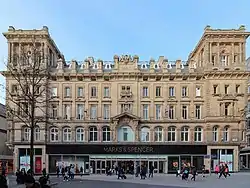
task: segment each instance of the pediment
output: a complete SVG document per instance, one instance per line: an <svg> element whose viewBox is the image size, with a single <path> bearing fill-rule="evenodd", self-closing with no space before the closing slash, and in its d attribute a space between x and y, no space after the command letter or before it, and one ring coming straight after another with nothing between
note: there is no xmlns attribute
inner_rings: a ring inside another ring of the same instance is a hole
<svg viewBox="0 0 250 188"><path fill-rule="evenodd" d="M139 120L140 118L139 117L128 112L124 112L122 113L117 115L111 118L113 120L118 120L116 121L126 118L128 118L132 120Z"/></svg>
<svg viewBox="0 0 250 188"><path fill-rule="evenodd" d="M228 95L224 95L218 100L221 101L236 101L237 99L234 95L230 94L226 94Z"/></svg>

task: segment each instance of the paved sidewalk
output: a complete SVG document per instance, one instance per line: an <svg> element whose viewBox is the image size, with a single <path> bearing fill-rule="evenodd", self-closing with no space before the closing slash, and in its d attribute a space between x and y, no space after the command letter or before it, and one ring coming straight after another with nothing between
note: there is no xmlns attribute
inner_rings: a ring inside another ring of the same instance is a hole
<svg viewBox="0 0 250 188"><path fill-rule="evenodd" d="M218 179L216 175L214 175L216 174L208 175L204 178L200 175L197 176L197 178L196 182L190 181L183 181L179 178L176 178L175 175L163 175L165 174L160 175L156 175L152 178L144 180L140 180L140 179L133 176L128 175L126 180L117 180L117 176L94 175L80 177L78 176L77 175L76 179L83 180L93 180L100 181L121 182L125 182L142 184L155 185L176 186L194 188L210 188L214 186L219 187L235 188L236 187L245 188L249 188L249 173L236 173L238 174L233 174L229 177L226 179L222 177L221 179Z"/></svg>
<svg viewBox="0 0 250 188"><path fill-rule="evenodd" d="M8 175L9 184L9 188L25 188L25 186L23 185L18 185L16 182L16 177L13 175ZM56 177L52 176L54 177L51 177L51 182L54 183L59 183L59 181L62 181ZM40 177L41 176L35 176L35 178L37 181Z"/></svg>

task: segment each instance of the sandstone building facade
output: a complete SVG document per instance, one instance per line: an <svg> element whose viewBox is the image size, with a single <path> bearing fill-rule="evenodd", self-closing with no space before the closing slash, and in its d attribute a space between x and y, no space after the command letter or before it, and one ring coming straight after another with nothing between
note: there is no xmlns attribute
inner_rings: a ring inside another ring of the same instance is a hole
<svg viewBox="0 0 250 188"><path fill-rule="evenodd" d="M106 166L123 163L125 165L154 165L157 173L169 173L174 172L176 166L180 167L185 162L195 165L198 169L205 163L207 170L222 162L228 162L231 171L239 171L239 150L246 145L245 134L245 119L242 114L248 101L247 87L249 74L246 68L246 40L250 34L243 25L238 29L225 30L212 28L207 25L200 40L186 61L177 60L173 62L162 56L148 61L141 61L138 56L124 55L119 56L115 55L112 61L95 60L91 57L86 59L82 62L73 60L68 64L50 36L47 26L40 30L17 30L12 26L4 35L8 41L9 57L19 53L20 46L28 45L32 38L39 40L42 51L51 58L46 62L51 78L48 83L52 98L47 108L50 113L49 122L41 125L35 129L35 165L44 167L53 174L57 165L77 164L75 166L83 166L86 173L104 173ZM19 168L24 159L20 157L29 156L30 129L9 119L8 136L8 146L14 149L15 168ZM16 84L11 77L5 74L7 87L13 88Z"/></svg>

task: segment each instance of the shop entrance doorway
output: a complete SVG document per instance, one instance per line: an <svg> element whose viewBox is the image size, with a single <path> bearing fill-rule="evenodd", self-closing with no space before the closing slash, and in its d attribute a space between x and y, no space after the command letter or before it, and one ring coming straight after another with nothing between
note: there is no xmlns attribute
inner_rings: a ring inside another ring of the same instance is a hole
<svg viewBox="0 0 250 188"><path fill-rule="evenodd" d="M139 165L139 167L143 166L147 168L149 171L149 169L152 165L154 168L154 173L166 173L167 167L166 162L167 164L167 160L163 158L161 159L148 159L144 158L138 159L139 158L133 159L129 159L119 158L113 159L115 158L110 159L106 158L107 159L97 159L91 158L90 161L90 168L91 173L96 174L102 174L106 173L106 168L116 169L114 168L116 167L120 167L124 168L125 173L128 174L134 174L136 171L136 169Z"/></svg>
<svg viewBox="0 0 250 188"><path fill-rule="evenodd" d="M124 170L126 174L134 174L134 167L135 169L134 165L134 161L124 160L126 161L120 160L118 161L117 162L118 167L122 167Z"/></svg>

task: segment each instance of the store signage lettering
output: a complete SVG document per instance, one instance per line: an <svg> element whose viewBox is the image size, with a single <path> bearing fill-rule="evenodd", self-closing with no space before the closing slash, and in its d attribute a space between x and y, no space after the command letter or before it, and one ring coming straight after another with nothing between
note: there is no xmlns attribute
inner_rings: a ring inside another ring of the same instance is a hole
<svg viewBox="0 0 250 188"><path fill-rule="evenodd" d="M118 153L152 153L154 152L154 148L149 146L115 146L117 147L111 146L106 146L105 148L104 146L104 151L108 153L113 153L111 152Z"/></svg>

